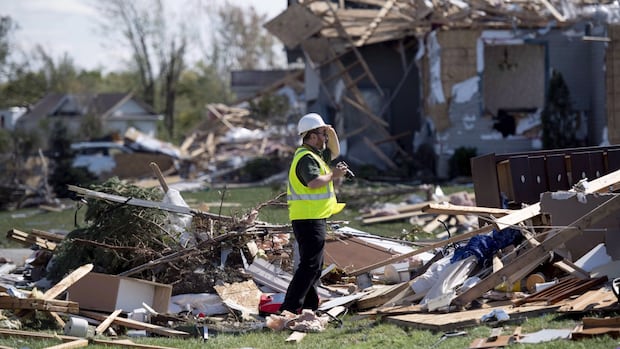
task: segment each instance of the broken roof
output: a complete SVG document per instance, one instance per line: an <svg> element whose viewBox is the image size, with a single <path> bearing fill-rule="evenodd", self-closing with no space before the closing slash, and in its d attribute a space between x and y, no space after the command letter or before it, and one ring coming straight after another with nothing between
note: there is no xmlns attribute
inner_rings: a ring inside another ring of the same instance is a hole
<svg viewBox="0 0 620 349"><path fill-rule="evenodd" d="M614 1L572 0L546 0L536 1L514 0L474 0L470 1L452 0L350 0L337 2L300 0L298 4L291 5L283 12L264 26L290 49L313 37L323 37L334 41L343 40L346 47L352 45L359 47L364 45L424 34L437 28L454 29L462 28L477 29L541 28L541 27L570 25L583 20L612 23L620 22L620 6Z"/></svg>

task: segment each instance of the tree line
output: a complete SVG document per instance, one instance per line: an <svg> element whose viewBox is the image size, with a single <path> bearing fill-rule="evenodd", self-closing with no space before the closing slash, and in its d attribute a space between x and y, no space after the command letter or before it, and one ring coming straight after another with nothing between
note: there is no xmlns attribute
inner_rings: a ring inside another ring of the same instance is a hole
<svg viewBox="0 0 620 349"><path fill-rule="evenodd" d="M159 136L170 141L179 141L183 135L203 118L206 104L214 102L229 103L235 99L229 88L230 71L240 69L261 69L276 68L282 64L277 61L282 55L278 50L277 40L261 26L267 21L266 16L260 14L252 7L246 8L227 2L220 5L199 1L187 2L186 13L199 14L211 24L207 31L198 25L204 22L193 15L190 20L175 21L162 0L106 0L93 5L100 18L99 28L112 47L120 45L130 48L131 58L121 70L105 72L99 69L87 70L77 66L70 53L66 52L60 57L54 57L40 44L31 52L18 52L12 35L20 29L20 24L9 16L0 14L0 108L32 105L48 93L84 93L131 92L165 117ZM201 52L200 58L191 62L188 56L190 52ZM95 137L101 135L93 134L88 136Z"/></svg>

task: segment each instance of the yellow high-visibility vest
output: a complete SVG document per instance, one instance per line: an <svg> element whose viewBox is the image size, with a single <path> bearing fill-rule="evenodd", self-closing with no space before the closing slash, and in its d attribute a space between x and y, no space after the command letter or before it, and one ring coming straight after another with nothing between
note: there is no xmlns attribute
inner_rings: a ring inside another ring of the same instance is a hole
<svg viewBox="0 0 620 349"><path fill-rule="evenodd" d="M296 150L289 172L289 179L287 189L287 198L289 210L289 216L290 220L308 219L318 219L327 218L334 214L339 212L344 208L344 204L338 204L336 198L332 181L328 185L313 189L303 185L296 175L296 166L300 159L308 153L319 163L321 176L332 172L328 165L321 157L304 147L301 147Z"/></svg>

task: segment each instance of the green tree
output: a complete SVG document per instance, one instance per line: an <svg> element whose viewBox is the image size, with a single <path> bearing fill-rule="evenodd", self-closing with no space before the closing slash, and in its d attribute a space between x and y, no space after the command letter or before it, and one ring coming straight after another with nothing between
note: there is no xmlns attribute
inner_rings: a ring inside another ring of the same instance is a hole
<svg viewBox="0 0 620 349"><path fill-rule="evenodd" d="M51 163L52 170L48 181L52 187L57 197L69 197L74 194L67 189L67 184L82 186L86 186L91 184L95 181L95 177L83 168L73 168L72 163L75 155L70 146L72 141L65 125L60 122L56 122L52 127L48 148L49 150L49 157L53 160Z"/></svg>
<svg viewBox="0 0 620 349"><path fill-rule="evenodd" d="M210 60L218 69L222 73L228 75L232 70L265 69L279 67L278 59L282 56L276 50L277 39L262 27L267 20L265 15L258 14L253 6L246 10L240 6L232 4L227 1L214 12L210 6L207 10L213 23Z"/></svg>
<svg viewBox="0 0 620 349"><path fill-rule="evenodd" d="M185 59L188 43L187 33L184 25L170 26L161 0L126 1L122 0L110 0L97 3L97 9L102 15L102 27L105 32L120 34L132 50L132 68L138 78L139 83L138 96L145 102L164 114L164 121L169 138L174 135L174 117L178 83L181 74L185 67Z"/></svg>
<svg viewBox="0 0 620 349"><path fill-rule="evenodd" d="M6 16L0 16L0 81L5 79L3 78L7 75L7 71L6 73L8 59L10 55L11 51L11 43L12 45L11 35L18 27L17 23L13 21L12 17Z"/></svg>
<svg viewBox="0 0 620 349"><path fill-rule="evenodd" d="M285 125L287 121L287 114L290 108L288 98L282 95L268 94L249 102L249 108L255 118L259 120L269 121L275 124Z"/></svg>
<svg viewBox="0 0 620 349"><path fill-rule="evenodd" d="M560 72L554 70L551 77L548 90L546 104L541 116L543 125L543 147L546 149L559 149L579 146L576 134L578 127L579 120L578 115L572 108L569 90Z"/></svg>
<svg viewBox="0 0 620 349"><path fill-rule="evenodd" d="M213 65L208 65L203 62L198 62L195 67L184 71L179 82L178 95L178 106L179 112L177 116L178 120L178 133L175 137L180 139L200 122L204 119L205 111L205 105L209 103L221 103L226 104L233 101L233 96L228 85L220 78L216 69Z"/></svg>

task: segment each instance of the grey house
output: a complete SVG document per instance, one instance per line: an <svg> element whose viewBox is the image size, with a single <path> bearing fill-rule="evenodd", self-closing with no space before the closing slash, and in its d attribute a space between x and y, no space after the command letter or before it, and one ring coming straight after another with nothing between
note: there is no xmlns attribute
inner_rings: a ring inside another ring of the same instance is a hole
<svg viewBox="0 0 620 349"><path fill-rule="evenodd" d="M618 9L612 2L563 1L521 2L517 5L502 2L420 1L389 0L385 1L289 1L289 7L264 26L286 45L291 62L301 57L306 62L305 81L307 110L321 113L336 126L342 137L343 155L354 164L370 164L387 171L402 171L404 167L412 166L411 176L426 174L447 178L449 172L448 161L458 148L473 147L478 154L536 150L541 148L541 111L545 106L547 89L552 72L561 72L570 92L572 108L580 115L577 133L585 146L620 139L620 133L610 126L608 136L606 126L615 124L613 84L616 69L609 58L619 53L614 33Z"/></svg>
<svg viewBox="0 0 620 349"><path fill-rule="evenodd" d="M48 94L39 101L24 115L17 122L14 128L26 131L44 131L39 133L42 137L46 137L49 130L55 122L61 122L66 126L70 134L76 141L84 139L83 127L87 127L87 118L94 118L100 126L103 133L123 135L128 128L132 127L149 136L156 136L158 122L163 119L162 115L158 114L149 106L137 99L130 93L103 93L94 95L90 94Z"/></svg>

